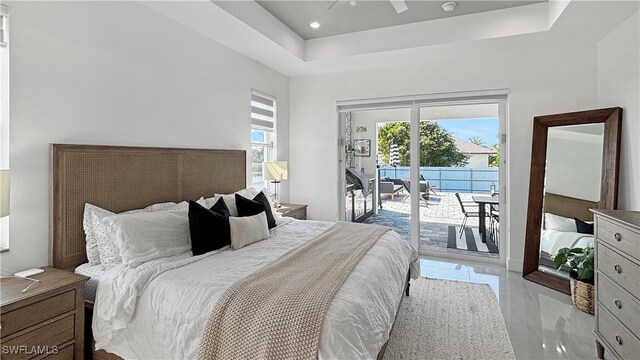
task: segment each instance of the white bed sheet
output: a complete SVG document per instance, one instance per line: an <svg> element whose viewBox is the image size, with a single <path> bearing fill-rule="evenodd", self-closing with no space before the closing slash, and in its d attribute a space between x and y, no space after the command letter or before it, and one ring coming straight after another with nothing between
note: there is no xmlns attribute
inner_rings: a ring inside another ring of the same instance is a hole
<svg viewBox="0 0 640 360"><path fill-rule="evenodd" d="M567 232L549 229L542 230L540 248L541 251L551 258L555 257L560 249L564 247L571 248L576 248L593 247L594 245L593 235L574 232Z"/></svg>
<svg viewBox="0 0 640 360"><path fill-rule="evenodd" d="M91 278L85 283L85 300L94 301L96 296L97 288L99 281L99 279L109 268L99 264L97 265L90 265L89 263L85 263L75 268L75 273L86 276Z"/></svg>
<svg viewBox="0 0 640 360"><path fill-rule="evenodd" d="M233 251L227 248L195 257L185 254L146 263L133 270L121 265L114 267L100 277L92 325L96 346L125 358L156 359L195 359L199 340L216 301L229 286L275 260L288 251L304 243L330 226L328 222L286 220L270 231L270 239ZM381 237L356 267L330 305L321 333L319 359L373 359L387 339L398 307L410 262L412 277L418 277L417 252L395 232L390 231Z"/></svg>

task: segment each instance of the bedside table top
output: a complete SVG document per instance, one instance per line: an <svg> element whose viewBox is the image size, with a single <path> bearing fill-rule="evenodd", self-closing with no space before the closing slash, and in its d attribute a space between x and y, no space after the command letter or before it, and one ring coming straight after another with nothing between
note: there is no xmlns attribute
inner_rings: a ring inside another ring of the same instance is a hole
<svg viewBox="0 0 640 360"><path fill-rule="evenodd" d="M280 203L281 207L276 209L279 212L285 212L285 213L290 211L306 207L309 205L302 204L284 203Z"/></svg>
<svg viewBox="0 0 640 360"><path fill-rule="evenodd" d="M29 280L15 277L2 278L0 281L0 306L4 306L10 304L69 285L87 281L88 277L71 272L51 267L44 267L45 272L29 277L40 281L34 285L26 292L22 294L22 290L34 282Z"/></svg>

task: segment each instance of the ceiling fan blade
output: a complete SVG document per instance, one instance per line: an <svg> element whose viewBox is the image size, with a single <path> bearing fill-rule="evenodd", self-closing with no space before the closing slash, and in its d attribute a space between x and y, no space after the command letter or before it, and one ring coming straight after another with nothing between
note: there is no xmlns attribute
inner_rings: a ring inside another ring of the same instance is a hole
<svg viewBox="0 0 640 360"><path fill-rule="evenodd" d="M398 14L403 12L407 10L408 8L404 0L389 0L391 4Z"/></svg>

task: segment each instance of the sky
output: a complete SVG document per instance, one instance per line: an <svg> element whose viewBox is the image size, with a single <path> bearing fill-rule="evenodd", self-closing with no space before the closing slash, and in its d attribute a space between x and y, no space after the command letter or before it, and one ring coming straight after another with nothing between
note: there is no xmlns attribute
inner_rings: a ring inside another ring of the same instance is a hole
<svg viewBox="0 0 640 360"><path fill-rule="evenodd" d="M474 136L480 136L484 141L485 145L490 146L498 143L499 123L497 118L486 118L470 119L458 119L438 120L436 121L440 126L448 131L452 135L458 139L468 141L468 139Z"/></svg>

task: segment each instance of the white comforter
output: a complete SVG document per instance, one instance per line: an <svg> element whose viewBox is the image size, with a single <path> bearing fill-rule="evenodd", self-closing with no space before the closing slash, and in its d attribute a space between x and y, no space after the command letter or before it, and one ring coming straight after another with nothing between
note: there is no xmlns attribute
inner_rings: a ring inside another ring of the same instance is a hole
<svg viewBox="0 0 640 360"><path fill-rule="evenodd" d="M565 247L570 248L577 248L575 247L583 248L588 246L593 247L593 235L574 232L565 232L556 230L547 229L542 230L541 239L540 250L549 257L551 258L555 257L560 249Z"/></svg>
<svg viewBox="0 0 640 360"><path fill-rule="evenodd" d="M96 299L92 326L97 349L104 349L125 358L158 359L195 359L201 334L216 301L230 285L270 263L289 250L299 246L329 227L332 223L311 221L300 221L284 218L278 227L271 230L269 239L232 252L228 248L194 257L189 253L148 262L134 269L121 265L111 269L100 278ZM395 232L391 231L382 236L356 267L330 305L321 333L319 359L374 359L382 345L387 341L404 288L405 278L411 261L411 277L418 277L417 252Z"/></svg>

